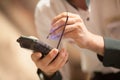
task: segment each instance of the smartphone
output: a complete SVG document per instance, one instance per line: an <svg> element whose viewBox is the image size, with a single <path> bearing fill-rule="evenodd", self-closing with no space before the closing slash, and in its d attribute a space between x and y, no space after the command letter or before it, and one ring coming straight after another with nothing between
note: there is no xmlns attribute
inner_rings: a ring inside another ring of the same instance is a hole
<svg viewBox="0 0 120 80"><path fill-rule="evenodd" d="M45 43L37 39L29 37L30 36L26 37L28 36L20 36L17 40L17 41L20 45L23 49L24 48L32 50L35 52L41 52L42 54L42 58L48 54L53 48Z"/></svg>

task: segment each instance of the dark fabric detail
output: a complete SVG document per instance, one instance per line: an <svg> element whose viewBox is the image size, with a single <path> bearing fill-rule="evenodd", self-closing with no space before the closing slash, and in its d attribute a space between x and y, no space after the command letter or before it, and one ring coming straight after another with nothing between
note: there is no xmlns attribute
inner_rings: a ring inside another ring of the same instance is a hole
<svg viewBox="0 0 120 80"><path fill-rule="evenodd" d="M43 74L44 78L44 80L62 80L62 77L60 72L58 71L52 76L50 77L46 76L39 68L37 71L38 76L41 72ZM40 76L39 75L39 77L40 77Z"/></svg>
<svg viewBox="0 0 120 80"><path fill-rule="evenodd" d="M105 45L104 49L105 47L104 53L103 64L104 66L113 67L120 68L120 40L111 39L109 38L105 38L104 41Z"/></svg>
<svg viewBox="0 0 120 80"><path fill-rule="evenodd" d="M91 80L120 80L120 72L116 73L114 73L104 74L100 72L96 72L95 71L94 76Z"/></svg>

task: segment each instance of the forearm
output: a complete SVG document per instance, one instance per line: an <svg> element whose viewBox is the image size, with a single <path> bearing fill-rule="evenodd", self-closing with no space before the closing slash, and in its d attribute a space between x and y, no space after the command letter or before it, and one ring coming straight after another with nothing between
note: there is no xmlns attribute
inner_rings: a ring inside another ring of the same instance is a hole
<svg viewBox="0 0 120 80"><path fill-rule="evenodd" d="M81 43L81 37L76 40L75 40L80 47L81 47L81 44L85 46L82 46L82 47L93 51L98 53L100 53L98 54L103 56L104 54L104 40L102 36L96 35L91 33L90 32L88 36L85 36L88 38L83 39Z"/></svg>

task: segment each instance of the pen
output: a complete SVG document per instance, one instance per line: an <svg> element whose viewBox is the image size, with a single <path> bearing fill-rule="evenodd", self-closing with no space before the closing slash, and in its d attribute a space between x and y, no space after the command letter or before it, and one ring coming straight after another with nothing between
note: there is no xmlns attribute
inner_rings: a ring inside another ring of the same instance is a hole
<svg viewBox="0 0 120 80"><path fill-rule="evenodd" d="M58 49L63 36L67 23L69 17L67 12L66 22L65 22L63 30L61 34L57 45L57 49ZM47 37L47 39L48 39L50 35L56 31L56 30L60 28L61 26L55 29L54 30L54 31L50 32Z"/></svg>

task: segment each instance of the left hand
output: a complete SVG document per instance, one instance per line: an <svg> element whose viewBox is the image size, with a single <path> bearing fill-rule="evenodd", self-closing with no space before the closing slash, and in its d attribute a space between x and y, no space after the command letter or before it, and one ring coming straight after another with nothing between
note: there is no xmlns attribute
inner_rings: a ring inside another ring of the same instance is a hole
<svg viewBox="0 0 120 80"><path fill-rule="evenodd" d="M42 55L42 53L38 52L34 52L31 56L31 57L33 61L40 70L43 71L46 76L50 77L57 71L63 67L68 59L68 54L66 50L64 49L60 50L58 54L58 50L56 49L52 49L45 57L41 59Z"/></svg>

